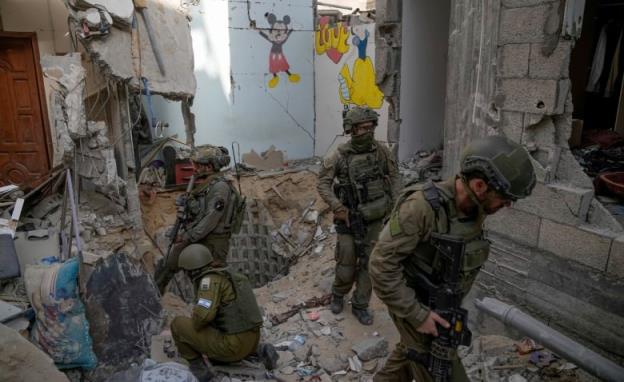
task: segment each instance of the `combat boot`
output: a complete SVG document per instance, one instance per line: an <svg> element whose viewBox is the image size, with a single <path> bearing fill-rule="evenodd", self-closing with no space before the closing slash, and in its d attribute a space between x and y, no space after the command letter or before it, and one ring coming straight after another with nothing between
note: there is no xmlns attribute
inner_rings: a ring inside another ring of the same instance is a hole
<svg viewBox="0 0 624 382"><path fill-rule="evenodd" d="M194 376L196 377L199 382L210 382L216 377L216 373L210 364L205 363L203 357L199 357L190 361L189 362L189 369Z"/></svg>
<svg viewBox="0 0 624 382"><path fill-rule="evenodd" d="M330 308L333 314L338 314L342 312L344 307L344 300L342 296L339 296L335 294L332 294Z"/></svg>
<svg viewBox="0 0 624 382"><path fill-rule="evenodd" d="M369 313L368 309L364 308L361 309L359 308L352 307L352 312L361 324L366 326L374 324L373 323L373 318L371 314Z"/></svg>

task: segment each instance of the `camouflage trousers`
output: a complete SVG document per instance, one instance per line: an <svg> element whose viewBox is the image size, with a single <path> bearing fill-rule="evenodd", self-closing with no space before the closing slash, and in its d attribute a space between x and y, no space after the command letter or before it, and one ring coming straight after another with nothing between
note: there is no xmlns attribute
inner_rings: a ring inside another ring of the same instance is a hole
<svg viewBox="0 0 624 382"><path fill-rule="evenodd" d="M353 234L338 233L335 254L336 265L334 282L332 288L332 293L338 296L343 296L349 293L355 283L355 289L352 296L352 306L359 309L364 309L368 307L372 292L372 286L368 272L368 259L374 245L383 226L382 220L378 220L367 224L367 232L362 247L362 253L357 252Z"/></svg>
<svg viewBox="0 0 624 382"><path fill-rule="evenodd" d="M185 359L190 361L204 355L208 356L208 360L228 363L240 361L257 350L260 337L260 329L258 328L245 332L234 334L226 334L211 326L207 326L199 330L194 329L192 318L177 316L171 324L171 329L172 335L179 353Z"/></svg>

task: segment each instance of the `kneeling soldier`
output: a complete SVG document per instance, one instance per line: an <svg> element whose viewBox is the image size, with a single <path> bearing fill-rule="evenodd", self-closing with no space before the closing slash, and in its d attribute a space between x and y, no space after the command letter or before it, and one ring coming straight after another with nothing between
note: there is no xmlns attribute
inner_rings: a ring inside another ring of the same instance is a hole
<svg viewBox="0 0 624 382"><path fill-rule="evenodd" d="M180 355L190 363L190 371L201 381L210 381L215 375L210 363L206 363L202 356L206 355L209 360L226 363L240 361L257 350L260 338L260 330L263 320L249 281L245 276L230 270L214 259L208 248L200 244L191 244L180 253L178 266L185 270L193 282L195 289L196 301L191 318L179 316L174 319L171 325L171 332Z"/></svg>

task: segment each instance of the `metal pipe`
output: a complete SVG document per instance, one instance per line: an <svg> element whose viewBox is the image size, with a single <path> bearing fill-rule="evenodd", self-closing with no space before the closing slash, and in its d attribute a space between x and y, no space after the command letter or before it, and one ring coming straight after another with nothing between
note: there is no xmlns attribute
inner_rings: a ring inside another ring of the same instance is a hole
<svg viewBox="0 0 624 382"><path fill-rule="evenodd" d="M334 4L323 2L319 2L321 1L317 2L317 5L325 6L339 9L343 9L351 11L353 8L351 7Z"/></svg>
<svg viewBox="0 0 624 382"><path fill-rule="evenodd" d="M598 354L530 316L515 307L506 304L496 299L486 297L482 300L474 300L478 309L493 316L501 321L542 344L564 358L575 363L588 372L601 379L614 382L624 381L624 368Z"/></svg>

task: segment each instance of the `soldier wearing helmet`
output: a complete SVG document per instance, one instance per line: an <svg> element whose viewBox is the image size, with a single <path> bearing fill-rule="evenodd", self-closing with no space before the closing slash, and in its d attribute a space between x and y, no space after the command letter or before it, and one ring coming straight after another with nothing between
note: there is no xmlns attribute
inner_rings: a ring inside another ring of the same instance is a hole
<svg viewBox="0 0 624 382"><path fill-rule="evenodd" d="M430 241L432 234L446 234L463 239L465 251L462 260L460 275L461 293L466 295L489 253L489 242L482 237L482 225L485 218L519 199L529 196L535 184L535 173L528 153L521 145L499 136L490 136L474 141L466 147L462 156L460 174L442 182L437 183L429 182L406 187L402 192L371 254L369 266L373 287L377 295L387 306L391 317L400 334L400 341L381 371L375 375L374 381L433 380L425 365L433 336L438 336L437 325L449 328L449 323L429 307L427 293L418 283L424 277L429 280L443 280L435 246ZM458 357L454 356L452 362L451 381L469 381Z"/></svg>
<svg viewBox="0 0 624 382"><path fill-rule="evenodd" d="M382 227L383 220L391 210L394 198L399 189L399 174L397 165L389 149L382 143L374 140L374 132L378 119L378 114L370 108L355 107L347 112L343 118L344 133L351 136L350 141L339 146L336 151L324 158L318 181L318 192L333 211L337 234L335 279L332 288L331 310L336 315L343 310L345 295L355 286L352 298L352 312L363 325L370 325L374 322L368 310L372 289L368 273L368 257L372 248L372 241L376 239Z"/></svg>
<svg viewBox="0 0 624 382"><path fill-rule="evenodd" d="M170 281L178 270L178 256L185 247L192 243L200 243L206 246L212 253L216 261L225 264L229 248L229 242L232 232L232 225L240 195L229 180L220 173L221 169L229 165L230 157L227 148L208 145L204 145L194 148L191 158L196 178L201 179L188 195L182 195L177 198L176 203L179 218L185 218L182 228L170 253L165 264L158 268L155 279L162 295Z"/></svg>
<svg viewBox="0 0 624 382"><path fill-rule="evenodd" d="M180 355L189 362L191 371L199 381L210 381L216 374L210 362L215 361L223 363L238 362L256 351L269 370L274 368L278 357L275 349L269 344L263 344L259 346L260 330L263 320L250 283L244 275L232 271L226 267L222 267L220 262L215 262L210 250L202 244L189 244L179 255L179 267L187 272L194 284L195 302L191 317L176 316L171 324L171 332ZM207 362L203 356L207 357Z"/></svg>

